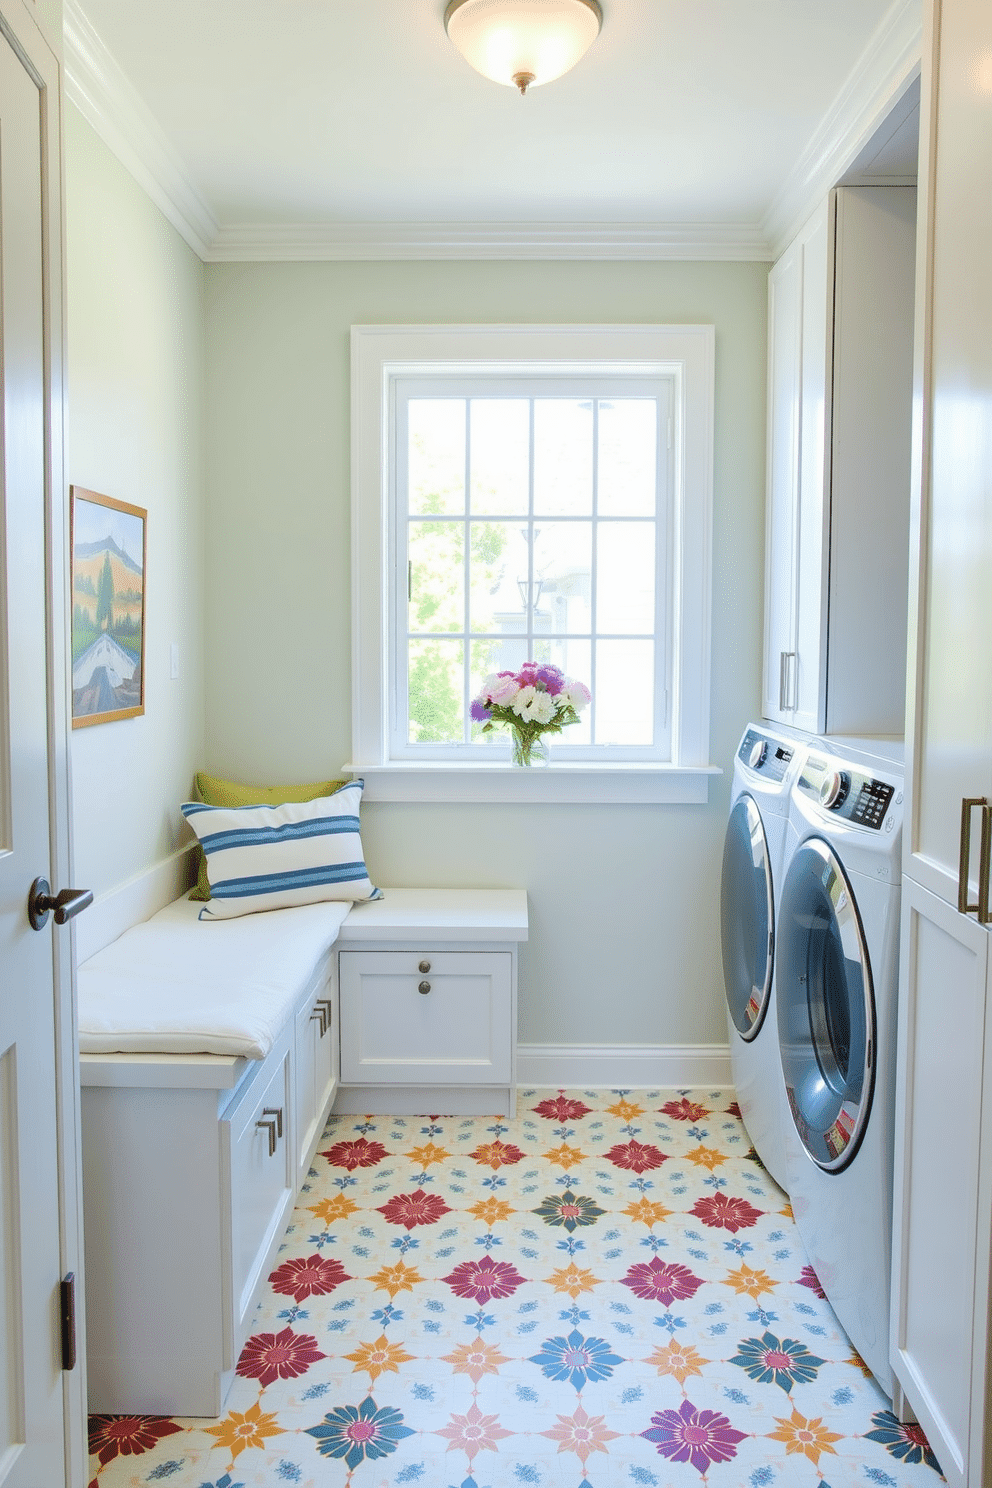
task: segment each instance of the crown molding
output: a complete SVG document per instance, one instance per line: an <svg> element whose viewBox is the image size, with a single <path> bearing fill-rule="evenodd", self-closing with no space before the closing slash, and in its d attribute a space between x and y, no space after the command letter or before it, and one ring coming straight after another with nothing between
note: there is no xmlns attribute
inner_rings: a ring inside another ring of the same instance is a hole
<svg viewBox="0 0 992 1488"><path fill-rule="evenodd" d="M103 42L77 0L64 0L65 94L201 260L206 258L220 225L190 180L187 168Z"/></svg>
<svg viewBox="0 0 992 1488"><path fill-rule="evenodd" d="M919 73L922 53L922 18L920 0L895 0L790 174L772 202L761 223L762 234L773 249L772 258L778 258L829 191L850 167L883 119Z"/></svg>
<svg viewBox="0 0 992 1488"><path fill-rule="evenodd" d="M382 223L295 224L285 225L245 224L221 228L205 255L208 261L464 260L771 260L770 246L760 231L750 224L521 223L386 222Z"/></svg>

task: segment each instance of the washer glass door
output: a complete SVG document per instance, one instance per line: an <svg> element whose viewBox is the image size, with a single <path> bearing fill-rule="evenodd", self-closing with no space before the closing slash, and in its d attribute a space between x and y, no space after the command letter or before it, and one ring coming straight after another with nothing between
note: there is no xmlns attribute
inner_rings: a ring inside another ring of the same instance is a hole
<svg viewBox="0 0 992 1488"><path fill-rule="evenodd" d="M771 992L773 959L773 888L767 841L761 817L753 797L744 792L736 802L729 819L724 848L721 891L722 953L728 1006L733 1023L743 1039L752 1040L761 1029Z"/></svg>
<svg viewBox="0 0 992 1488"><path fill-rule="evenodd" d="M839 1171L853 1159L869 1116L874 1080L875 1014L871 972L855 896L839 861L826 841L811 837L796 850L787 873L780 904L777 997L780 1048L789 1103L796 1129L809 1156L826 1171Z"/></svg>

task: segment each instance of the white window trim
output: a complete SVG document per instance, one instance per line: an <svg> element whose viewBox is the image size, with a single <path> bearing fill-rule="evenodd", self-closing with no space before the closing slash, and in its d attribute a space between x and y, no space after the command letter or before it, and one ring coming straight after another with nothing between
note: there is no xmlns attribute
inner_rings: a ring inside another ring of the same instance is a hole
<svg viewBox="0 0 992 1488"><path fill-rule="evenodd" d="M706 802L709 775L721 773L709 763L714 377L714 327L710 325L539 326L387 325L352 327L352 761L342 769L365 777L367 800ZM564 374L592 361L622 374L635 361L675 373L683 390L682 416L675 419L677 481L673 518L672 760L664 763L569 761L527 771L503 763L390 761L388 750L389 627L387 587L389 483L389 389L392 376L434 373L478 375L498 365L520 372L535 362L559 364Z"/></svg>

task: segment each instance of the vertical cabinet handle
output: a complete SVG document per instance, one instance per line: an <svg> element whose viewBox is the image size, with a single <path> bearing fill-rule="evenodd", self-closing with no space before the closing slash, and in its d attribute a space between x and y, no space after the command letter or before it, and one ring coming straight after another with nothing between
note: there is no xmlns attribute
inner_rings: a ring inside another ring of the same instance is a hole
<svg viewBox="0 0 992 1488"><path fill-rule="evenodd" d="M275 1154L277 1145L277 1137L281 1139L283 1132L283 1112L281 1108L264 1108L261 1118L256 1121L256 1128L267 1131L268 1141L268 1153L270 1157Z"/></svg>
<svg viewBox="0 0 992 1488"><path fill-rule="evenodd" d="M796 658L797 653L793 651L781 651L780 656L780 682L779 705L780 711L795 711L796 704L795 691L795 677L796 673L793 664Z"/></svg>
<svg viewBox="0 0 992 1488"><path fill-rule="evenodd" d="M990 877L992 873L992 809L986 797L962 799L959 858L958 901L958 912L962 914L975 913L979 923L984 925L992 922L992 909L990 905ZM977 902L969 903L969 875L971 855L971 835L972 813L977 806L982 811L979 859L979 889Z"/></svg>

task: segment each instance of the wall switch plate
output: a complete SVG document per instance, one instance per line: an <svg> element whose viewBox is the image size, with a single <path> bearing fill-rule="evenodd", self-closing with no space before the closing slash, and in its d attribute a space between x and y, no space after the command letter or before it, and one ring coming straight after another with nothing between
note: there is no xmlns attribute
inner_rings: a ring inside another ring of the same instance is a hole
<svg viewBox="0 0 992 1488"><path fill-rule="evenodd" d="M171 679L176 681L179 677L179 646L177 642L172 642L170 648L170 657Z"/></svg>

